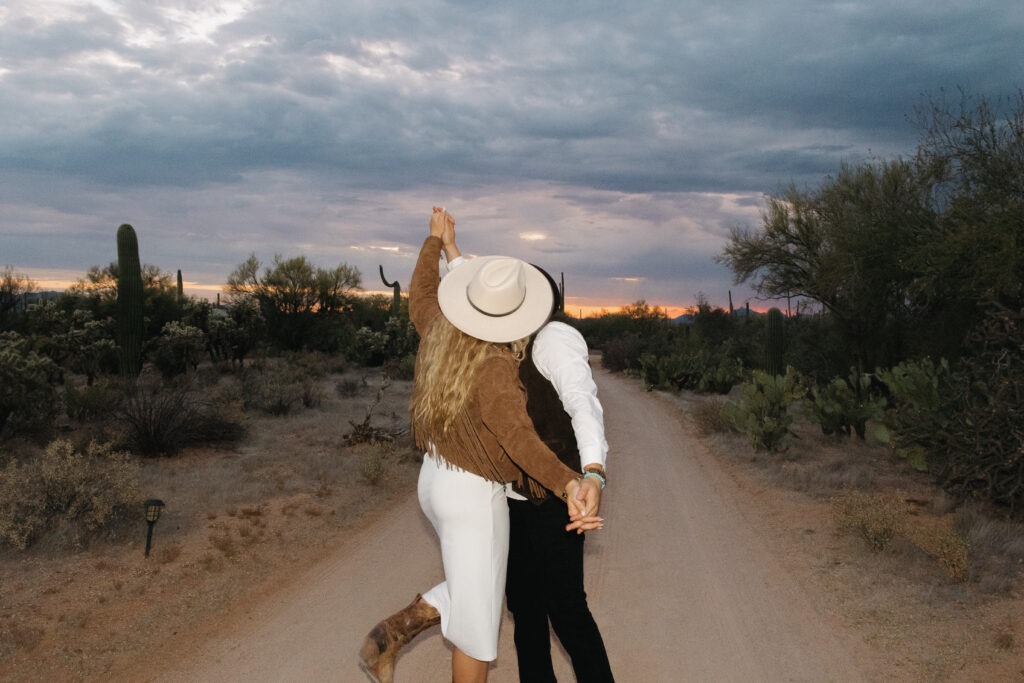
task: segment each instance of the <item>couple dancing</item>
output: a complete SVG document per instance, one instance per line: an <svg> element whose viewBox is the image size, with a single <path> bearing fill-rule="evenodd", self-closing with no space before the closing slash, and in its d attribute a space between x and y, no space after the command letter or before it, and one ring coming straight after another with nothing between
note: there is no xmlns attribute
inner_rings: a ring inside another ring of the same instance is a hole
<svg viewBox="0 0 1024 683"><path fill-rule="evenodd" d="M410 316L420 336L411 409L415 443L426 452L418 482L419 503L440 538L445 580L372 629L360 649L361 666L376 683L392 682L396 653L422 630L439 623L445 638L453 644L452 677L454 683L486 682L489 662L496 659L503 593L513 616L520 680L529 683L555 682L550 655L548 619L570 656L577 680L583 683L613 681L601 636L588 608L583 587L583 531L601 528L603 521L597 514L605 482L603 420L582 337L570 326L550 321L558 292L549 275L530 265L507 257L483 257L464 262L455 243L454 219L443 209L434 206L429 235L423 244L410 284ZM444 250L448 274L439 279L439 260Z"/></svg>

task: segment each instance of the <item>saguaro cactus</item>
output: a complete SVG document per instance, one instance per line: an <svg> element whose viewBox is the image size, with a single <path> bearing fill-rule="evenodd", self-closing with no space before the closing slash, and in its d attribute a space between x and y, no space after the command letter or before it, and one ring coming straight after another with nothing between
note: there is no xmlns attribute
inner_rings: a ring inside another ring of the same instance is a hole
<svg viewBox="0 0 1024 683"><path fill-rule="evenodd" d="M558 312L564 313L565 309L565 285L564 272L560 272L559 295L558 308Z"/></svg>
<svg viewBox="0 0 1024 683"><path fill-rule="evenodd" d="M179 268L177 271L177 293L178 301L180 302L184 299L183 284L182 273Z"/></svg>
<svg viewBox="0 0 1024 683"><path fill-rule="evenodd" d="M117 328L120 359L120 374L124 377L136 377L141 369L141 357L143 326L143 291L137 237L133 227L128 224L122 224L117 231L118 270L117 289Z"/></svg>
<svg viewBox="0 0 1024 683"><path fill-rule="evenodd" d="M785 373L783 357L785 348L784 325L784 318L782 312L777 308L771 308L768 312L766 318L765 359L765 369L768 375L780 376Z"/></svg>
<svg viewBox="0 0 1024 683"><path fill-rule="evenodd" d="M729 290L728 293L729 306L729 310L730 318L734 317L734 308L731 290Z"/></svg>
<svg viewBox="0 0 1024 683"><path fill-rule="evenodd" d="M392 283L387 281L384 275L383 266L379 264L379 270L381 278L385 286L392 287L393 289L393 297L389 315L396 317L399 315L401 289L400 284L397 280Z"/></svg>

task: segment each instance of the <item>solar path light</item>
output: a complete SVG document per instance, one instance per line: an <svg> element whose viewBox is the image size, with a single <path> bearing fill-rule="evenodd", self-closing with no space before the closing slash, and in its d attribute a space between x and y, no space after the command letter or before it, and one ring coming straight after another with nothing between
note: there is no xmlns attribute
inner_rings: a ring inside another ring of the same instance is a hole
<svg viewBox="0 0 1024 683"><path fill-rule="evenodd" d="M145 518L148 526L145 550L145 557L149 556L154 525L159 518L164 504L163 500L155 499L149 499L144 502L145 510Z"/></svg>

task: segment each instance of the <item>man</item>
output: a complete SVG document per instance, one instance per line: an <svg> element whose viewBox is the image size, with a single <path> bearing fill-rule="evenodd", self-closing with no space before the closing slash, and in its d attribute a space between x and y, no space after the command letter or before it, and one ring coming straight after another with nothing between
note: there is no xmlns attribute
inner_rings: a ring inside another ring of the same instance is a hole
<svg viewBox="0 0 1024 683"><path fill-rule="evenodd" d="M515 623L515 640L520 680L532 683L556 683L550 653L549 622L570 657L578 683L606 683L614 681L601 635L587 604L583 583L583 528L601 528L600 524L568 531L566 505L551 494L539 499L527 499L522 492L509 492L510 531L506 599ZM527 410L541 439L567 466L584 473L584 485L580 487L580 499L589 496L585 517L597 517L601 493L607 481L604 467L608 446L604 438L603 415L590 369L586 342L577 330L561 322L549 321L536 335L520 365L520 377L527 392ZM449 272L464 262L451 233L443 242ZM545 273L554 292L556 307L561 295L551 276Z"/></svg>

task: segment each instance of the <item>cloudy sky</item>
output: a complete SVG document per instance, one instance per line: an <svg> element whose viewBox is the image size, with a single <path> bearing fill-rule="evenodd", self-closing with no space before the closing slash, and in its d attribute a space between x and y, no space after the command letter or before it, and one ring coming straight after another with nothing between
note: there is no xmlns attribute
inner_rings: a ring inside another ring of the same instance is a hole
<svg viewBox="0 0 1024 683"><path fill-rule="evenodd" d="M480 2L472 0L117 1L7 0L0 9L0 260L46 285L116 259L115 228L127 221L138 231L142 260L172 272L180 268L190 292L210 296L251 252L263 261L302 254L323 267L345 262L362 270L365 289L382 289L376 266L406 285L434 203L452 211L464 252L511 254L565 274L569 308L617 306L639 299L665 306L689 306L700 292L722 306L731 288L738 306L753 295L715 261L734 225L758 226L765 195L789 183L811 187L844 162L908 154L920 135L909 119L924 95L959 86L991 98L1012 94L1022 84L1024 5L1020 0L797 0Z"/></svg>

